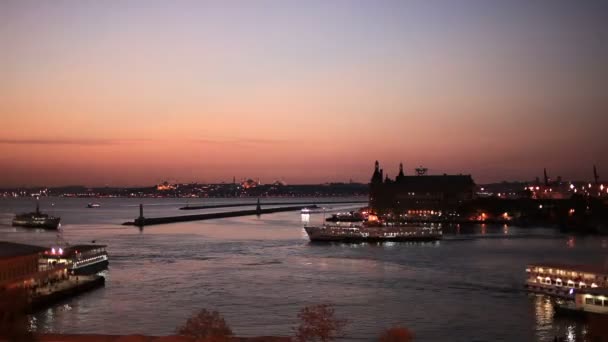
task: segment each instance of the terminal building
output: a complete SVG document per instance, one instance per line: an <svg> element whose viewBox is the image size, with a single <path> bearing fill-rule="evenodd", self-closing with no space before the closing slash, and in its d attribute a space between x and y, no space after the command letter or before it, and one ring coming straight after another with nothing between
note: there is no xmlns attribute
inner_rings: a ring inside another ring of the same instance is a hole
<svg viewBox="0 0 608 342"><path fill-rule="evenodd" d="M30 289L45 283L51 280L56 280L67 276L67 268L65 264L48 264L46 254L48 252L47 248L10 242L0 241L0 291L15 288L23 288Z"/></svg>
<svg viewBox="0 0 608 342"><path fill-rule="evenodd" d="M427 168L415 168L415 175L405 175L402 164L400 164L399 171L395 179L390 179L380 168L379 162L376 160L374 172L371 179L369 201L371 209L380 214L392 213L392 214L416 218L447 217L457 215L457 210L460 204L473 199L475 188L475 183L470 175L427 175Z"/></svg>

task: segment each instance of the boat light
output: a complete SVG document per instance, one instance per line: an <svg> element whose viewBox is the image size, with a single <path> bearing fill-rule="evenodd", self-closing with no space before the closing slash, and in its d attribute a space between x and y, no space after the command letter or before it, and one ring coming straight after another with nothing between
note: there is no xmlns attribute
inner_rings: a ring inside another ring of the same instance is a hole
<svg viewBox="0 0 608 342"><path fill-rule="evenodd" d="M56 253L55 248L52 248L51 250L51 254L55 254Z"/></svg>
<svg viewBox="0 0 608 342"><path fill-rule="evenodd" d="M63 249L61 248L59 248L59 253L60 255L63 254Z"/></svg>

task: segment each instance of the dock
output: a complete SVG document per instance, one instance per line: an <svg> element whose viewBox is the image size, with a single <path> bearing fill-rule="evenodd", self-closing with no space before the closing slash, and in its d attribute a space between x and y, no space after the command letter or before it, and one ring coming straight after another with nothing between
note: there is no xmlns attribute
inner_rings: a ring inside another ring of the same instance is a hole
<svg viewBox="0 0 608 342"><path fill-rule="evenodd" d="M359 201L354 200L352 201L325 201L303 202L266 202L260 204L267 205L303 205L308 206L322 204L365 204L369 201L357 200ZM205 205L191 206L188 205L184 207L178 208L181 210L193 210L212 209L234 207L252 206L257 204L255 203L234 203L230 204Z"/></svg>
<svg viewBox="0 0 608 342"><path fill-rule="evenodd" d="M72 276L68 279L60 282L50 287L39 289L32 295L29 308L31 312L42 310L57 303L105 285L105 278L101 276L93 275L89 276Z"/></svg>
<svg viewBox="0 0 608 342"><path fill-rule="evenodd" d="M132 221L124 222L123 225L144 226L193 221L216 219L224 218L245 216L266 214L300 210L309 206L310 205L305 205L282 207L275 208L261 209L258 203L258 207L254 209L226 212L200 214L176 216L149 218L143 217L143 209L140 209L140 217Z"/></svg>

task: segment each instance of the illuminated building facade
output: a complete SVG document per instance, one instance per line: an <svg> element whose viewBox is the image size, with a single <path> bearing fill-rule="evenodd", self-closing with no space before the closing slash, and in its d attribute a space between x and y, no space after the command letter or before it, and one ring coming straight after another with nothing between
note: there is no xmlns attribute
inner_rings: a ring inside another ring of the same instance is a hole
<svg viewBox="0 0 608 342"><path fill-rule="evenodd" d="M445 216L456 215L457 208L464 202L472 200L475 190L475 183L470 175L427 175L427 168L416 168L416 175L405 175L401 163L398 174L394 180L388 178L380 167L377 160L370 184L370 207L378 213L391 213L413 217L420 216Z"/></svg>
<svg viewBox="0 0 608 342"><path fill-rule="evenodd" d="M46 261L44 254L47 250L43 247L0 241L0 289L23 288L30 288L45 282L50 279L58 279L63 276L67 276L67 270L65 265L49 265Z"/></svg>

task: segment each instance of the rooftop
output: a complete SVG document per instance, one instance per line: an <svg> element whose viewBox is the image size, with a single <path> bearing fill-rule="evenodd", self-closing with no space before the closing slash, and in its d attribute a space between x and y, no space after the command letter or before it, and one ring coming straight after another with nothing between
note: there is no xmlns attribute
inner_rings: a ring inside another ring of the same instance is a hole
<svg viewBox="0 0 608 342"><path fill-rule="evenodd" d="M608 296L608 288L587 288L585 289L577 290L578 292L579 293L595 295L604 296Z"/></svg>
<svg viewBox="0 0 608 342"><path fill-rule="evenodd" d="M39 246L29 245L23 244L4 241L0 241L0 259L7 258L37 254L42 252L46 250L47 248Z"/></svg>
<svg viewBox="0 0 608 342"><path fill-rule="evenodd" d="M531 264L528 266L535 267L550 268L555 269L573 271L578 272L598 274L608 274L608 267L599 265L582 265L572 264L554 263L551 262L547 263L539 263Z"/></svg>

